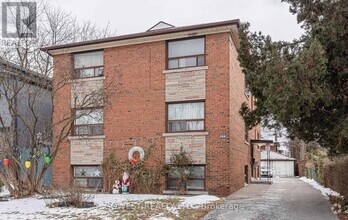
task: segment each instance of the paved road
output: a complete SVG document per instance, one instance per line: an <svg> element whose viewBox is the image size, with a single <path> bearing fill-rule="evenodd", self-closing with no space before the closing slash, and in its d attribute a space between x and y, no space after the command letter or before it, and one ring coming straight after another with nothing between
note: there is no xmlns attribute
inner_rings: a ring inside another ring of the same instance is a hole
<svg viewBox="0 0 348 220"><path fill-rule="evenodd" d="M336 220L338 219L331 211L329 202L323 196L319 190L313 188L308 184L296 178L277 178L272 185L260 184L252 184L238 191L227 197L224 204L225 208L219 210L215 210L207 214L204 218L206 220L214 219L228 220L233 219L242 220L246 219L257 220L261 219L264 220L272 219L293 220Z"/></svg>

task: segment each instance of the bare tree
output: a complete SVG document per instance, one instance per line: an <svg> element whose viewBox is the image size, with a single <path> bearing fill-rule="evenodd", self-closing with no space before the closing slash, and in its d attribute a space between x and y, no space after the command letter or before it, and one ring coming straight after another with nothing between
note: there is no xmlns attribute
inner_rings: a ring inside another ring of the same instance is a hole
<svg viewBox="0 0 348 220"><path fill-rule="evenodd" d="M71 14L43 3L39 3L37 17L38 26L36 40L21 38L15 40L14 46L2 49L0 57L4 62L0 77L0 101L7 104L0 107L0 131L0 159L8 158L11 162L7 165L0 164L0 178L13 196L18 197L29 195L34 192L43 192L42 180L63 141L71 134L72 126L75 119L91 113L87 111L77 116L69 112L59 114L58 118L52 118L53 112L58 111L54 103L71 101L58 96L61 90L71 85L73 72L69 69L60 75L59 80L52 81L53 69L52 57L38 49L43 46L75 42L82 40L90 40L115 35L109 29L108 25L104 28L99 28L90 21L80 23ZM90 91L74 103L72 107L84 108L96 103L100 105L105 105L107 96L104 89L112 86L105 85L100 88ZM49 161L43 162L44 155L49 157Z"/></svg>

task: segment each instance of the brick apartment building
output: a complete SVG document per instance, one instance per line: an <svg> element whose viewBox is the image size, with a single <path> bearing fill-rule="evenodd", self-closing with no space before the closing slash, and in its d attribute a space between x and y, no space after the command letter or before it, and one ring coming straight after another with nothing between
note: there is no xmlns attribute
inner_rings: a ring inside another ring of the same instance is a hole
<svg viewBox="0 0 348 220"><path fill-rule="evenodd" d="M171 152L178 152L181 147L192 156L194 164L187 189L202 193L226 195L244 186L245 182L249 182L252 173L250 140L259 138L259 127L247 132L242 119L238 112L243 101L252 104L252 97L245 92L244 76L239 65L237 58L239 19L220 22L181 27L177 27L161 22L145 32L77 43L47 47L41 49L52 55L54 60L54 85L64 77L70 80L58 93L54 102L55 109L54 120L59 120L66 114L82 114L86 111L91 111L90 115L75 119L71 135L62 144L53 163L53 184L62 187L68 187L75 183L88 187L95 187L102 178L100 164L110 153L121 159L126 159L130 149L135 146L147 148L150 142L154 144L153 156L169 164ZM81 108L85 96L99 89L104 91L102 101L89 102L88 108ZM169 175L164 182L163 190L175 190L175 179Z"/></svg>

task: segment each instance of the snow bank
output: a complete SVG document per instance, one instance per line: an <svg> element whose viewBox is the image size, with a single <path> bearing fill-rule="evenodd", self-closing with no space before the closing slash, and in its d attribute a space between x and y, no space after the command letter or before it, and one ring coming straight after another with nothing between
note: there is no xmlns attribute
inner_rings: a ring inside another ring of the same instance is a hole
<svg viewBox="0 0 348 220"><path fill-rule="evenodd" d="M303 177L299 178L299 179L309 184L314 188L320 190L322 195L324 195L327 200L329 195L338 197L341 195L337 192L332 190L333 189L327 188L325 187L319 184L319 183L312 179L308 179L307 177Z"/></svg>

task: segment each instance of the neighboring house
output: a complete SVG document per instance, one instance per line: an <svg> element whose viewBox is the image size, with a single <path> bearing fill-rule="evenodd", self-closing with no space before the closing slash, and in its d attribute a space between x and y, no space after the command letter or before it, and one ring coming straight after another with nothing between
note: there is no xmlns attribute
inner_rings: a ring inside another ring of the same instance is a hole
<svg viewBox="0 0 348 220"><path fill-rule="evenodd" d="M273 143L273 140L271 144L270 142L269 149L271 151L276 152L281 154L281 150L280 152L278 143ZM262 151L266 150L266 145L264 144L262 145L260 145L260 150Z"/></svg>
<svg viewBox="0 0 348 220"><path fill-rule="evenodd" d="M273 177L292 177L296 174L294 173L295 163L296 159L288 157L279 153L270 150L268 155L266 150L262 150L264 151L261 151L261 167L269 167L273 174Z"/></svg>
<svg viewBox="0 0 348 220"><path fill-rule="evenodd" d="M289 156L287 157L291 156L290 153L290 151L286 150L285 151L283 147L282 149L279 142L277 142L273 143L273 140L271 145L270 143L270 151L276 152L285 156ZM266 150L265 145L260 145L260 150Z"/></svg>
<svg viewBox="0 0 348 220"><path fill-rule="evenodd" d="M70 83L57 93L58 100L70 100L65 104L56 99L54 117L57 121L64 114L74 114L78 116L90 110L90 115L76 120L70 137L63 142L53 163L53 183L60 187L70 187L74 183L84 187L97 187L102 182L101 163L110 153L125 161L131 148L137 146L147 149L150 141L154 143L153 157L170 164L170 156L182 147L193 159L194 167L188 181L188 189L200 193L227 195L244 186L245 182L249 183L251 176L251 152L250 139L259 139L260 127L247 131L242 118L238 112L242 103L247 102L252 105L252 97L245 90L244 75L241 70L237 57L239 20L232 20L220 22L181 27L177 27L161 22L145 32L77 43L41 48L54 57L54 83L70 77ZM87 108L82 106L82 101L86 95L99 89L104 89L104 100L89 103ZM175 189L177 179L170 173L163 185L163 190L170 192Z"/></svg>
<svg viewBox="0 0 348 220"><path fill-rule="evenodd" d="M28 127L37 134L46 132L47 125L49 125L51 121L52 109L51 97L52 83L51 78L45 77L33 71L21 67L15 64L0 58L0 156L1 160L6 156L4 150L6 147L17 148L22 162L29 158L29 144L33 141L32 137L29 133ZM44 178L45 184L49 185L51 181L51 175L49 171ZM14 113L10 114L10 108L12 108ZM6 92L8 97L13 97L13 99L5 97ZM36 123L33 116L34 114L36 118Z"/></svg>

